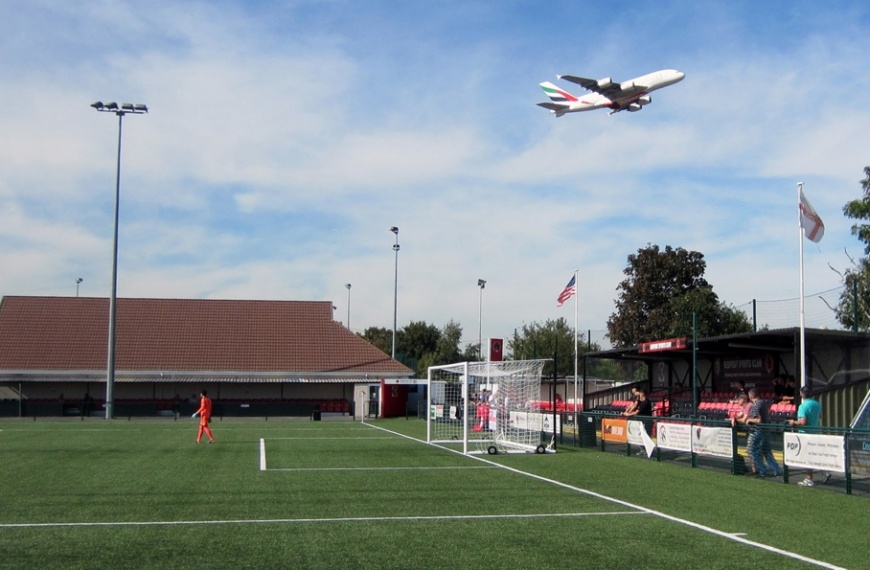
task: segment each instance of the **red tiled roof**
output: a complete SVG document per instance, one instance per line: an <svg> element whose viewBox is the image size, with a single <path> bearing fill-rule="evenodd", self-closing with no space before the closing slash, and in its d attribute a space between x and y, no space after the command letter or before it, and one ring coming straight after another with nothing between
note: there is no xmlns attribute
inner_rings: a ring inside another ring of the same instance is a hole
<svg viewBox="0 0 870 570"><path fill-rule="evenodd" d="M332 319L332 304L327 302L152 299L117 299L115 368L119 371L230 371L260 373L356 373L410 377L412 371ZM6 296L0 302L0 370L80 371L105 369L107 357L109 299L103 298Z"/></svg>

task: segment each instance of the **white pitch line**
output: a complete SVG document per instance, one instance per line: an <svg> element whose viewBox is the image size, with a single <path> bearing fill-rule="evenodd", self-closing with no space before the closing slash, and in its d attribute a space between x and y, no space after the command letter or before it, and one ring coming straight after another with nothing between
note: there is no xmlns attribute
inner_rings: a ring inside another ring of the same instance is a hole
<svg viewBox="0 0 870 570"><path fill-rule="evenodd" d="M439 467L334 467L312 468L274 468L267 470L271 472L290 472L321 471L395 471L416 470L420 471L437 470L455 470L478 469L494 469L490 466L443 466Z"/></svg>
<svg viewBox="0 0 870 570"><path fill-rule="evenodd" d="M395 437L343 437L339 438L331 437L322 437L318 438L310 437L270 437L269 440L280 440L284 441L289 440L296 440L315 441L320 440L337 441L360 440L379 440L377 441L388 440L397 441Z"/></svg>
<svg viewBox="0 0 870 570"><path fill-rule="evenodd" d="M761 543L750 540L736 534L726 532L684 519L673 516L641 506L571 485L491 461L479 456L469 455L469 458L502 468L511 472L525 476L560 487L646 513L683 525L773 553L778 554L831 570L846 570L845 568ZM371 424L364 424L373 428L421 443L463 455L461 452L433 444Z"/></svg>
<svg viewBox="0 0 870 570"><path fill-rule="evenodd" d="M265 441L263 438L260 438L260 446L259 444L260 450L260 471L266 471L266 462Z"/></svg>
<svg viewBox="0 0 870 570"><path fill-rule="evenodd" d="M551 518L555 517L570 518L633 515L647 514L637 511L619 512L552 513L530 514L455 515L415 516L381 517L316 518L276 519L248 519L230 520L146 521L90 522L36 523L18 523L0 524L0 529L11 528L93 527L156 526L215 525L276 524L324 523L371 522L429 521L462 520L490 520Z"/></svg>

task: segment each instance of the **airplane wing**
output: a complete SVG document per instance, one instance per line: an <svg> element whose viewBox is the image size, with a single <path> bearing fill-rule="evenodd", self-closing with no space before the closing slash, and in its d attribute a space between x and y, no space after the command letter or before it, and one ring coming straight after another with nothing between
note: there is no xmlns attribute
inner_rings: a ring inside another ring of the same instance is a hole
<svg viewBox="0 0 870 570"><path fill-rule="evenodd" d="M609 78L598 80L569 75L559 75L558 78L564 80L578 84L588 90L602 95L609 98L613 98L621 93L621 87L619 82L614 82Z"/></svg>

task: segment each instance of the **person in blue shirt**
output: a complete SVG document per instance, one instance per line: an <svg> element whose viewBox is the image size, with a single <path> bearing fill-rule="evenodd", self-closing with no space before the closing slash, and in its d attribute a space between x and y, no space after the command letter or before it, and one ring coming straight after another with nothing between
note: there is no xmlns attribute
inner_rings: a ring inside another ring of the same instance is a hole
<svg viewBox="0 0 870 570"><path fill-rule="evenodd" d="M793 420L788 420L789 425L794 426L802 426L814 428L819 428L822 411L822 405L814 398L811 390L808 386L804 386L800 390L802 400L797 412L797 419ZM798 485L808 487L816 486L813 478L814 474L813 470L808 470L805 479L798 483ZM823 483L827 483L831 476L830 473L823 472ZM807 430L798 430L804 432Z"/></svg>

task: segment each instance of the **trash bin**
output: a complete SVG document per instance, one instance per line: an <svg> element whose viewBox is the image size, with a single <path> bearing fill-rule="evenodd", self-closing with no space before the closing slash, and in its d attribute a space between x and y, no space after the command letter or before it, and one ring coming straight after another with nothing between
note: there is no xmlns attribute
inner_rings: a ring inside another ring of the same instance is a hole
<svg viewBox="0 0 870 570"><path fill-rule="evenodd" d="M597 443L596 436L596 417L592 415L582 415L578 417L579 441L579 447L596 447Z"/></svg>

